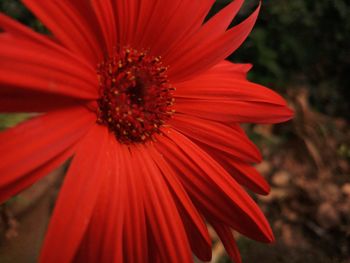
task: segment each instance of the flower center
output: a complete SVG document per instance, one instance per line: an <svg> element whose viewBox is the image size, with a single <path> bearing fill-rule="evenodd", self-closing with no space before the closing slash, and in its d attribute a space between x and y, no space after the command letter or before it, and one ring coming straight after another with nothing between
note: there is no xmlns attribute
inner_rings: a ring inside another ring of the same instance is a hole
<svg viewBox="0 0 350 263"><path fill-rule="evenodd" d="M117 139L122 143L128 144L144 142L152 138L153 133L160 133L160 128L166 121L170 119L174 111L172 107L174 100L172 92L174 89L170 84L166 75L167 67L163 66L160 57L154 57L145 52L140 52L130 48L124 48L98 65L97 71L99 79L100 97L98 101L99 108L97 114L97 122L108 127L110 131L114 133Z"/></svg>

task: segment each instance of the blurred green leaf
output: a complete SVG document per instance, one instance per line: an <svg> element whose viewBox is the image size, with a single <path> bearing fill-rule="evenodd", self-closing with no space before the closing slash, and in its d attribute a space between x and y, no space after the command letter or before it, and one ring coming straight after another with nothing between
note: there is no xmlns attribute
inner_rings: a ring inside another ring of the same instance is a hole
<svg viewBox="0 0 350 263"><path fill-rule="evenodd" d="M0 114L0 130L3 130L12 127L25 120L29 118L33 114L21 113L19 114Z"/></svg>

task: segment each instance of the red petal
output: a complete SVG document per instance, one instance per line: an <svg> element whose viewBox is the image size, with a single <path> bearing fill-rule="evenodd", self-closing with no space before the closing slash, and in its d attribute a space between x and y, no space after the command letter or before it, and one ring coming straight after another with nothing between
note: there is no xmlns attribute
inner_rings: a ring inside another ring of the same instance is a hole
<svg viewBox="0 0 350 263"><path fill-rule="evenodd" d="M64 0L58 1L47 1L27 0L23 0L23 2L41 21L55 36L62 44L72 51L78 54L94 64L98 63L101 58L103 58L103 42L99 37L100 32L96 31L95 22L97 17L91 16L85 17L82 10L91 8L89 1L80 1L79 9L75 8L71 1Z"/></svg>
<svg viewBox="0 0 350 263"><path fill-rule="evenodd" d="M242 64L234 63L224 60L223 60L204 73L203 74L209 75L214 76L212 77L218 76L222 77L222 75L225 75L238 80L238 79L245 80L247 79L247 73L251 70L252 66L252 64Z"/></svg>
<svg viewBox="0 0 350 263"><path fill-rule="evenodd" d="M46 112L60 109L61 108L71 107L78 104L82 103L81 101L72 98L58 95L41 93L36 91L24 90L16 89L16 87L9 87L5 88L0 88L0 112Z"/></svg>
<svg viewBox="0 0 350 263"><path fill-rule="evenodd" d="M70 58L73 58L77 62L81 63L81 67L86 67L89 69L93 68L91 64L88 63L83 59L74 53L71 52L58 44L50 38L48 36L40 34L12 19L3 14L0 14L0 27L6 32L13 36L13 37L22 39L30 42L34 44L40 45L47 50L48 48L59 53L61 53Z"/></svg>
<svg viewBox="0 0 350 263"><path fill-rule="evenodd" d="M211 149L206 151L231 174L235 179L239 183L244 186L248 188L257 194L266 195L270 192L270 187L262 175L254 168L249 164L244 162L238 161L235 159L214 149Z"/></svg>
<svg viewBox="0 0 350 263"><path fill-rule="evenodd" d="M127 192L125 215L123 237L124 235L124 257L126 262L145 263L147 262L149 249L148 245L147 228L145 213L146 207L144 197L144 185L141 178L143 175L137 166L143 165L133 156L133 152L130 152L129 147L123 146L120 151L121 159L121 174L125 177L124 181L125 188Z"/></svg>
<svg viewBox="0 0 350 263"><path fill-rule="evenodd" d="M175 1L155 1L153 0L143 4L148 8L141 9L139 24L141 26L135 40L136 45L146 48L150 48L153 54L165 56L165 52L180 41L189 35L191 35L198 30L214 1L213 0L189 1L173 0Z"/></svg>
<svg viewBox="0 0 350 263"><path fill-rule="evenodd" d="M34 44L25 40L12 37L4 34L0 34L1 41L0 44L0 69L2 73L0 76L0 82L1 86L14 87L18 89L26 89L81 98L94 99L98 96L97 87L98 89L98 83L96 75L93 71L83 67L75 60L71 59L63 54L49 48L45 48L41 45ZM0 94L8 92L8 89L0 88ZM25 49L21 48L26 45Z"/></svg>
<svg viewBox="0 0 350 263"><path fill-rule="evenodd" d="M92 6L97 18L103 34L107 48L108 48L109 53L113 53L113 48L115 48L117 43L117 31L115 21L114 9L110 0L101 1L99 0L95 0L91 1Z"/></svg>
<svg viewBox="0 0 350 263"><path fill-rule="evenodd" d="M175 82L183 81L210 68L224 59L237 49L247 37L255 24L260 7L260 5L248 18L238 25L229 30L220 36L207 43L195 46L185 54L178 58L169 70L169 77Z"/></svg>
<svg viewBox="0 0 350 263"><path fill-rule="evenodd" d="M236 263L240 263L242 262L240 254L235 240L232 232L230 228L222 224L214 222L210 222L210 223L213 227L218 235L231 259Z"/></svg>
<svg viewBox="0 0 350 263"><path fill-rule="evenodd" d="M233 122L248 123L278 123L286 121L293 117L293 111L288 108L289 107L274 104L257 102L222 100L204 100L182 99L176 101L176 110L179 112L204 118L206 119L229 123Z"/></svg>
<svg viewBox="0 0 350 263"><path fill-rule="evenodd" d="M197 206L201 209L205 216L223 222L243 234L258 241L269 242L273 241L273 234L266 219L256 204L249 196L227 172L223 168L201 149L183 136L173 130L169 130L167 136L177 144L175 145L165 138L160 137L158 146L168 161L171 162L178 173L180 179Z"/></svg>
<svg viewBox="0 0 350 263"><path fill-rule="evenodd" d="M59 167L73 155L75 151L75 144L64 151L34 170L28 173L17 178L14 182L1 187L0 188L0 203L19 193L21 191L25 189L34 183L54 170Z"/></svg>
<svg viewBox="0 0 350 263"><path fill-rule="evenodd" d="M176 63L177 59L187 55L192 50L200 45L207 44L216 39L226 31L232 20L239 10L242 5L244 1L242 0L235 0L228 5L217 14L213 17L201 27L198 31L191 35L187 37L182 41L176 45L174 49L169 54L166 58L169 64Z"/></svg>
<svg viewBox="0 0 350 263"><path fill-rule="evenodd" d="M191 248L194 253L200 260L205 261L211 261L211 240L206 226L201 215L200 215L187 194L181 183L174 172L169 165L160 154L156 151L150 151L153 159L162 173L167 182L167 184L170 189L178 210L180 214L188 236Z"/></svg>
<svg viewBox="0 0 350 263"><path fill-rule="evenodd" d="M242 185L259 194L267 195L271 189L265 180L249 163L261 161L261 156L257 148L250 141L241 128L237 125L231 125L231 127L217 122L213 122L184 115L177 114L171 119L170 123L174 128L189 137L200 146L219 163Z"/></svg>
<svg viewBox="0 0 350 263"><path fill-rule="evenodd" d="M151 158L146 148L142 147L137 148L133 151L136 161L134 165L140 169L138 175L143 181L145 213L146 213L150 230L158 249L158 252L162 262L176 263L179 262L192 262L191 250L187 238L182 222L173 199L163 178L162 175Z"/></svg>
<svg viewBox="0 0 350 263"><path fill-rule="evenodd" d="M216 150L221 151L233 156L238 159L248 162L260 162L262 157L256 146L239 130L230 127L221 123L197 118L181 114L177 114L171 119L170 123L174 128L192 139L205 145L207 145Z"/></svg>
<svg viewBox="0 0 350 263"><path fill-rule="evenodd" d="M225 100L230 99L240 101L248 101L275 104L281 106L285 106L286 104L285 100L279 95L273 91L263 86L248 81L241 78L236 78L237 74L232 73L229 71L230 67L226 66L226 68L217 66L210 70L188 81L176 85L177 90L175 94L178 99L185 98L216 100ZM238 67L234 64L232 64L232 71Z"/></svg>
<svg viewBox="0 0 350 263"><path fill-rule="evenodd" d="M41 176L45 175L46 170L56 166L56 159L81 138L93 123L95 116L83 108L71 108L54 112L35 118L6 131L0 133L0 142L1 140L0 154L2 158L0 165L0 192L5 194L0 194L0 203L9 197L7 193L15 193L16 189L22 190L23 187L27 187ZM17 180L21 186L16 186ZM49 165L54 161L54 165ZM43 167L44 171L39 170ZM27 179L23 179L26 175Z"/></svg>
<svg viewBox="0 0 350 263"><path fill-rule="evenodd" d="M249 68L247 67L240 68L234 64L221 63L193 79L176 85L177 89L175 93L177 112L184 113L197 116L201 118L224 122L240 122L273 123L289 120L293 116L293 112L288 108L284 99L275 92L260 85L244 80L245 71Z"/></svg>
<svg viewBox="0 0 350 263"><path fill-rule="evenodd" d="M108 129L101 126L95 125L81 142L76 152L76 156L73 160L60 192L43 246L40 258L40 262L60 263L65 262L71 262L77 250L90 221L98 196L101 183L103 182L103 176L107 176L111 172L110 165L110 156L113 149L108 143L109 139ZM66 237L69 232L69 238Z"/></svg>
<svg viewBox="0 0 350 263"><path fill-rule="evenodd" d="M98 196L88 228L80 245L77 253L73 262L95 263L96 262L123 262L123 230L126 226L124 225L125 217L125 209L128 209L129 203L127 198L129 194L126 188L129 186L124 182L128 175L124 173L124 165L123 157L124 153L115 139L114 135L110 134L108 143L110 144L109 148L111 149L109 159L108 172L99 175L101 178L101 187L98 191Z"/></svg>
<svg viewBox="0 0 350 263"><path fill-rule="evenodd" d="M118 35L118 42L121 47L127 46L132 44L133 47L136 48L133 41L138 31L142 25L138 25L138 23L141 19L141 12L148 12L147 5L153 2L151 1L127 0L129 1L112 1L113 7L114 12L115 10L115 15L116 31Z"/></svg>

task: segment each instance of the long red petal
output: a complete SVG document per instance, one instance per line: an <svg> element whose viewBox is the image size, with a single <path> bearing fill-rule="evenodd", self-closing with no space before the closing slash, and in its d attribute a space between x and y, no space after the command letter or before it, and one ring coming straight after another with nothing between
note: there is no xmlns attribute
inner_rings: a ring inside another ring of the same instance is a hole
<svg viewBox="0 0 350 263"><path fill-rule="evenodd" d="M237 263L241 263L242 261L236 242L231 229L227 226L223 225L223 224L211 221L210 224L211 224L218 235L224 246L228 254L233 261L233 262Z"/></svg>
<svg viewBox="0 0 350 263"><path fill-rule="evenodd" d="M273 91L260 85L249 82L245 78L246 71L250 68L249 66L237 65L227 62L221 62L216 66L202 74L190 80L175 85L177 89L175 93L177 113L178 112L197 116L201 118L224 122L274 123L288 120L293 116L293 112L288 108L284 99Z"/></svg>
<svg viewBox="0 0 350 263"><path fill-rule="evenodd" d="M240 131L218 122L211 121L182 114L176 114L169 123L177 130L194 140L209 146L219 151L225 152L240 160L253 163L256 162L260 162L262 158L260 153L256 146Z"/></svg>
<svg viewBox="0 0 350 263"><path fill-rule="evenodd" d="M207 100L195 99L197 100L189 99L177 100L176 108L178 112L196 116L206 119L229 123L235 122L244 123L261 123L265 124L270 123L277 123L284 122L291 119L293 116L294 112L285 106L268 103L243 101L221 100Z"/></svg>
<svg viewBox="0 0 350 263"><path fill-rule="evenodd" d="M251 64L245 64L233 63L229 61L223 60L217 64L207 71L206 71L202 74L211 75L214 77L218 75L219 75L220 78L224 74L231 77L231 78L245 80L247 79L247 74L251 69L254 66Z"/></svg>
<svg viewBox="0 0 350 263"><path fill-rule="evenodd" d="M46 49L48 48L59 53L63 54L71 59L73 59L77 62L81 63L80 67L86 67L90 69L95 66L90 64L84 59L80 57L80 56L60 45L51 38L45 35L36 32L30 28L3 14L0 14L0 28L4 31L11 34L14 37L22 39L30 42L34 44L40 45Z"/></svg>
<svg viewBox="0 0 350 263"><path fill-rule="evenodd" d="M7 112L11 113L18 112L46 112L74 106L84 102L74 99L70 97L61 96L52 94L47 94L34 91L26 90L20 90L15 87L0 88L0 112Z"/></svg>
<svg viewBox="0 0 350 263"><path fill-rule="evenodd" d="M26 187L42 176L46 174L38 168L42 168L46 171L46 165L53 168L57 165L50 165L50 162L56 162L55 159L80 139L94 122L95 115L80 107L66 109L40 116L10 129L0 133L0 154L2 158L0 165L0 203L10 196L6 193L15 193L16 190L21 190ZM17 181L21 181L21 187L15 185ZM11 190L14 186L16 189ZM25 177L29 179L21 179Z"/></svg>
<svg viewBox="0 0 350 263"><path fill-rule="evenodd" d="M168 161L171 162L179 174L179 177L188 192L195 202L195 203L207 217L223 222L243 234L258 241L269 242L273 241L273 234L265 217L253 200L249 196L238 184L221 166L202 150L183 136L170 128L166 135L177 144L175 146L169 139L160 137L158 139L160 142L158 146Z"/></svg>
<svg viewBox="0 0 350 263"><path fill-rule="evenodd" d="M109 139L108 129L101 126L95 125L81 142L78 148L62 187L52 216L41 253L40 262L60 263L65 262L71 262L76 252L90 221L98 196L101 184L103 180L103 176L108 176L112 169L109 169L110 161L110 155L113 150L108 143ZM69 238L66 237L69 232Z"/></svg>
<svg viewBox="0 0 350 263"><path fill-rule="evenodd" d="M34 170L24 175L20 176L13 182L4 186L0 187L0 203L4 202L11 197L16 195L21 191L27 188L37 181L51 172L62 165L66 161L75 153L75 144L68 148L63 152L59 154L52 159L47 162Z"/></svg>
<svg viewBox="0 0 350 263"><path fill-rule="evenodd" d="M176 92L175 94L177 98L210 99L216 100L223 99L221 100L230 99L235 100L268 103L284 106L287 104L282 97L272 90L258 84L256 84L241 78L237 78L237 74L229 71L229 67L224 68L217 66L210 70L188 81L176 85ZM236 64L231 64L232 71L236 68Z"/></svg>
<svg viewBox="0 0 350 263"><path fill-rule="evenodd" d="M23 0L23 2L42 22L55 36L64 46L83 57L93 64L97 64L102 57L103 59L103 42L98 38L100 32L96 32L89 21L93 22L97 19L91 16L87 17L83 16L83 12L79 11L89 7L90 2L86 1L84 5L80 6L78 11L70 1L63 0L59 1L47 1Z"/></svg>
<svg viewBox="0 0 350 263"><path fill-rule="evenodd" d="M138 21L141 19L140 11L147 11L144 6L150 3L151 1L128 0L130 1L112 1L114 13L116 27L116 31L118 40L120 47L131 45L136 48L133 41L141 25L138 25Z"/></svg>
<svg viewBox="0 0 350 263"><path fill-rule="evenodd" d="M189 36L179 43L174 47L166 58L168 63L171 64L179 58L187 55L192 50L200 45L207 44L216 39L225 32L232 20L239 10L245 0L235 0L228 5L222 10L207 22L196 32L192 35Z"/></svg>
<svg viewBox="0 0 350 263"><path fill-rule="evenodd" d="M140 173L136 176L140 176L143 181L144 189L144 195L145 210L147 217L150 230L158 249L158 252L162 262L176 263L179 262L193 262L192 258L190 246L182 223L174 202L166 184L159 170L149 155L146 148L140 147L134 151L135 157L138 162L135 164L139 167Z"/></svg>
<svg viewBox="0 0 350 263"><path fill-rule="evenodd" d="M261 156L257 148L252 144L239 125L225 125L221 123L200 119L185 115L175 114L170 123L173 127L193 140L219 163L242 185L259 194L267 195L270 190L270 187L263 177L249 164L251 163L261 161Z"/></svg>
<svg viewBox="0 0 350 263"><path fill-rule="evenodd" d="M149 48L139 45L144 34L151 18L154 10L156 6L159 1L152 0L148 1L142 1L132 0L130 1L116 1L117 21L118 29L122 46L123 45L131 45L137 48L146 49ZM131 28L135 30L132 32L128 32Z"/></svg>
<svg viewBox="0 0 350 263"><path fill-rule="evenodd" d="M172 169L164 158L158 151L152 150L154 151L150 151L153 159L162 173L167 182L167 184L170 189L175 201L178 210L180 214L188 236L191 248L194 253L200 260L205 261L211 261L211 242L207 228L204 222L202 217L194 206L192 202L186 192L181 183Z"/></svg>
<svg viewBox="0 0 350 263"><path fill-rule="evenodd" d="M115 139L114 135L110 133L108 142L110 150L108 169L111 172L105 172L100 174L102 183L100 189L96 189L98 196L88 228L80 245L73 262L95 263L96 262L124 262L123 249L123 233L125 217L125 209L128 209L129 205L127 198L129 194L126 188L128 187L125 181L127 175L123 171L123 156L124 152L121 151L120 146Z"/></svg>
<svg viewBox="0 0 350 263"><path fill-rule="evenodd" d="M166 53L175 45L186 37L192 34L198 30L203 22L205 17L209 11L214 2L213 0L202 0L184 1L178 0L170 1L158 1L153 0L149 1L141 1L140 12L140 17L138 20L138 26L133 44L139 47L148 49L149 48L154 55L160 55L166 57Z"/></svg>
<svg viewBox="0 0 350 263"><path fill-rule="evenodd" d="M98 83L96 73L80 66L82 65L66 56L50 49L24 40L15 38L10 35L0 34L1 41L0 44L0 69L2 73L0 76L0 83L2 87L15 87L19 89L26 89L43 92L63 95L87 99L95 99L98 95ZM7 88L0 88L0 92L8 92ZM21 48L26 45L25 49Z"/></svg>
<svg viewBox="0 0 350 263"><path fill-rule="evenodd" d="M203 147L213 158L225 168L228 173L230 173L237 182L251 190L257 194L266 195L270 192L270 187L264 178L255 168L251 166L251 164L245 162L239 161L232 157L216 150L217 149L207 149L207 147Z"/></svg>
<svg viewBox="0 0 350 263"><path fill-rule="evenodd" d="M130 151L128 147L122 146L121 149L121 156L122 160L121 167L122 174L125 178L125 188L127 192L127 205L125 209L125 217L123 234L124 240L124 256L125 262L146 263L149 257L148 252L149 254L147 226L145 211L146 206L144 198L145 191L142 177L143 175L138 167L142 165L137 158L133 155L133 151Z"/></svg>
<svg viewBox="0 0 350 263"><path fill-rule="evenodd" d="M224 59L238 48L248 36L254 25L260 9L260 4L259 7L245 20L239 24L208 43L196 46L183 55L171 64L169 71L169 78L175 82L183 81L210 68Z"/></svg>
<svg viewBox="0 0 350 263"><path fill-rule="evenodd" d="M110 54L111 53L113 52L113 48L115 48L117 43L117 28L115 22L115 16L113 7L112 2L111 0L99 1L101 0L95 0L91 1L92 6L97 18L103 34L106 45Z"/></svg>

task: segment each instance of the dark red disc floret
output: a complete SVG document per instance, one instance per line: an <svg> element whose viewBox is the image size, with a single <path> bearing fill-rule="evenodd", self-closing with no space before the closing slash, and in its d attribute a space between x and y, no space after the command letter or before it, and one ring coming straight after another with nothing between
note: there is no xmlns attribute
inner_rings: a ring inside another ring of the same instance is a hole
<svg viewBox="0 0 350 263"><path fill-rule="evenodd" d="M174 89L170 84L166 75L167 69L163 64L160 57L151 56L146 52L140 52L134 49L128 48L124 48L98 65L99 88L100 96L98 103L97 122L107 126L120 142L126 144L144 142L152 138L152 134L160 132L160 128L169 120L174 112L173 106L174 102L173 93Z"/></svg>

